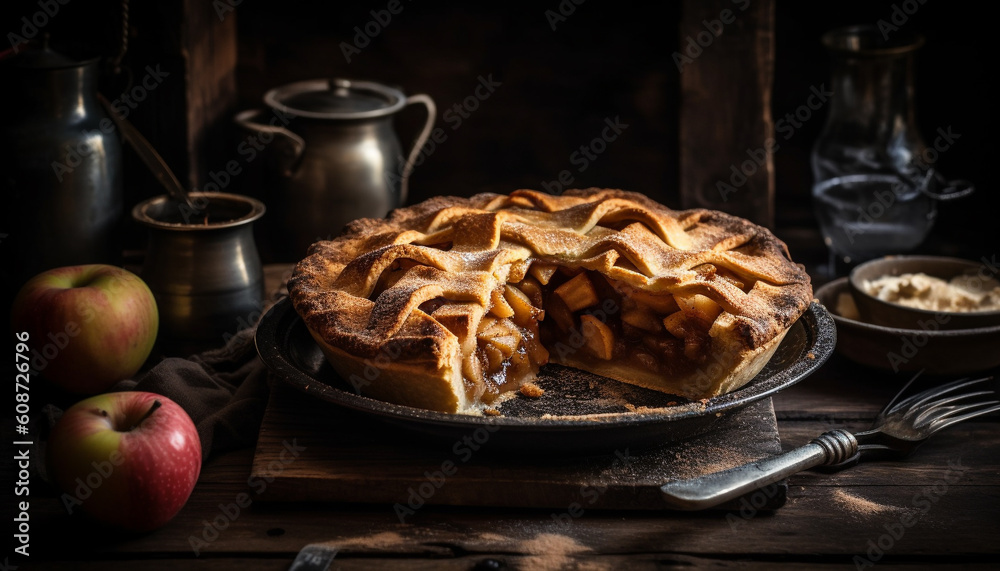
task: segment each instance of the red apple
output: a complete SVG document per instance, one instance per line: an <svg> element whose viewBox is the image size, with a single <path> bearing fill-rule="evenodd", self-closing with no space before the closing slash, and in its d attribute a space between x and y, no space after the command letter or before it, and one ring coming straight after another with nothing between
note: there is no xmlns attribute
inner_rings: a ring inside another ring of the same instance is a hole
<svg viewBox="0 0 1000 571"><path fill-rule="evenodd" d="M15 332L29 332L28 346L32 349L32 369L62 388L77 394L94 394L107 391L114 384L135 374L149 355L156 339L158 324L158 313L155 300L147 285L136 275L119 267L95 264L57 268L43 272L27 282L16 296L12 310L12 323Z"/></svg>
<svg viewBox="0 0 1000 571"><path fill-rule="evenodd" d="M173 518L187 501L199 476L202 458L200 442L195 425L185 411L173 401L161 395L145 392L115 392L87 398L68 408L50 433L46 454L51 476L63 493L62 502L72 514L81 509L100 521L129 531L148 531L158 528Z"/></svg>

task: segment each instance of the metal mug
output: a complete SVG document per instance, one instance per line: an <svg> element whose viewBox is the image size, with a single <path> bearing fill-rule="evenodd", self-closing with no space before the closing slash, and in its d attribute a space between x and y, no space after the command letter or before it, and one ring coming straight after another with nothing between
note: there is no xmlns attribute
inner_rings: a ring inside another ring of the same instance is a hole
<svg viewBox="0 0 1000 571"><path fill-rule="evenodd" d="M268 238L281 261L296 261L304 256L312 242L337 236L347 222L358 218L383 216L406 201L410 174L436 118L436 108L432 99L424 94L406 96L399 90L376 82L339 79L298 82L272 89L263 96L269 111L254 109L239 113L234 120L253 135L252 145L268 156L264 198L270 210ZM393 124L394 115L413 103L425 105L428 115L424 126L405 160Z"/></svg>
<svg viewBox="0 0 1000 571"><path fill-rule="evenodd" d="M132 218L149 228L149 240L141 275L156 299L159 312L161 349L168 354L192 352L220 346L261 311L265 294L262 263L253 237L253 223L266 213L264 204L256 199L236 194L192 191L191 198L198 209L194 211L164 195L144 201L133 208Z"/></svg>

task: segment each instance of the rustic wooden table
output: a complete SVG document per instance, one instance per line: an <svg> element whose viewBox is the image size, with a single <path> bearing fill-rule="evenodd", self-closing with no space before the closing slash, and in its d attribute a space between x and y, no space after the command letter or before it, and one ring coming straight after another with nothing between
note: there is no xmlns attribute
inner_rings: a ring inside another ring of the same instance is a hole
<svg viewBox="0 0 1000 571"><path fill-rule="evenodd" d="M288 570L299 549L314 542L339 547L332 569L564 569L673 568L693 565L762 568L845 567L914 568L932 564L945 568L996 568L1000 554L1000 420L996 415L954 427L932 439L907 460L870 462L837 473L805 472L790 478L787 503L773 513L756 512L748 502L741 511L690 513L659 511L587 511L567 525L553 526L552 509L496 509L425 506L401 525L390 505L244 503L254 450L227 453L208 462L187 505L173 521L156 532L137 537L115 536L68 515L56 497L32 498L32 556L21 569L191 569ZM861 429L908 378L864 369L835 356L813 376L774 397L783 449L793 448L832 428Z"/></svg>

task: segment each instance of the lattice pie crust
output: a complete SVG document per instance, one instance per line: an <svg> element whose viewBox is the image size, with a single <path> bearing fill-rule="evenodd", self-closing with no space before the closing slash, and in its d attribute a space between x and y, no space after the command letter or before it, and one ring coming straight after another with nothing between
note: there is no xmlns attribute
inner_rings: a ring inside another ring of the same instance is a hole
<svg viewBox="0 0 1000 571"><path fill-rule="evenodd" d="M786 246L767 230L737 217L709 210L673 211L639 194L620 190L586 189L555 196L523 189L509 195L481 194L470 198L440 197L392 212L387 219L361 219L350 224L339 238L316 243L296 267L288 287L293 304L334 369L363 394L394 403L445 412L476 413L494 405L534 379L540 366L551 361L690 399L709 398L741 387L763 367L793 322L803 313L813 297L808 274L790 259Z"/></svg>

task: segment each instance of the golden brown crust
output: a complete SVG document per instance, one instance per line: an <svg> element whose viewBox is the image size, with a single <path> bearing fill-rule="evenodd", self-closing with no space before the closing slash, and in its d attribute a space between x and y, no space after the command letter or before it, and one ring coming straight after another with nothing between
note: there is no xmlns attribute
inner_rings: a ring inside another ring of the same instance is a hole
<svg viewBox="0 0 1000 571"><path fill-rule="evenodd" d="M394 210L386 219L364 219L352 222L336 240L314 243L307 257L297 265L289 282L290 298L312 334L326 345L361 360L386 354L395 362L439 371L451 367L459 348L456 336L419 306L437 298L489 307L491 293L534 259L595 271L642 291L706 295L724 309L709 333L743 356L770 347L805 310L813 296L807 273L791 260L785 245L767 230L742 219L719 212L704 210L673 211L638 193L612 189L582 189L556 196L522 189L508 195L480 194L470 198L437 197L408 208ZM716 269L738 277L743 286L716 273ZM404 263L408 271L392 272Z"/></svg>

